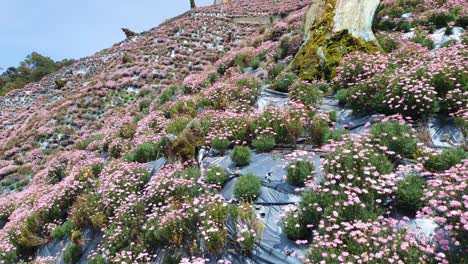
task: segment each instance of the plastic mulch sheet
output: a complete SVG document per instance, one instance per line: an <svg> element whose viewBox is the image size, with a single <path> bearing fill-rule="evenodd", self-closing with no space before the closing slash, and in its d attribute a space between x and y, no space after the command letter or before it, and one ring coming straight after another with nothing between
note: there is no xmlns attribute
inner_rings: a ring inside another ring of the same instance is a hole
<svg viewBox="0 0 468 264"><path fill-rule="evenodd" d="M230 173L230 179L222 190L222 196L228 201L234 199L233 189L238 176L248 173L252 173L261 179L261 193L255 202L255 207L258 218L265 226L261 239L250 257L246 258L240 254L229 253L222 257L229 260L233 263L301 263L297 256L304 254L308 246L301 246L292 241L287 238L286 234L282 232L281 225L282 221L280 214L284 212L285 206L296 204L300 201L300 194L296 192L295 187L288 184L285 179L286 173L285 165L287 164L285 157L285 153L277 154L266 153L262 154L253 153L250 164L241 168L237 168L228 155L221 157L208 157L204 159L202 167L206 168L213 165L219 166L224 168ZM320 160L319 156L313 156L311 162L313 162L316 168L320 167ZM320 173L317 169L316 173Z"/></svg>
<svg viewBox="0 0 468 264"><path fill-rule="evenodd" d="M164 158L160 158L160 159L146 163L145 167L151 171L151 176L153 176L165 165L166 161L166 159Z"/></svg>
<svg viewBox="0 0 468 264"><path fill-rule="evenodd" d="M62 239L56 239L40 247L39 248L36 253L36 257L53 257L57 259L57 263L62 264L64 263L62 259L63 252L70 242L70 236L67 236ZM80 264L84 264L89 262L88 258L92 255L93 251L95 251L102 240L102 233L91 229L86 229L83 233L82 239L85 243L83 246L83 255L77 263Z"/></svg>
<svg viewBox="0 0 468 264"><path fill-rule="evenodd" d="M322 104L320 109L328 112L335 111L337 115L337 121L336 127L348 129L351 133L356 134L360 134L368 130L369 125L376 122L382 118L379 116L375 116L363 114L354 114L352 110L343 107L339 105L338 100L332 96L327 96L322 99Z"/></svg>
<svg viewBox="0 0 468 264"><path fill-rule="evenodd" d="M287 93L283 93L272 90L265 88L268 87L264 85L262 87L260 95L259 95L257 100L256 105L258 109L263 109L269 106L283 106L287 104L289 100L288 98L288 94Z"/></svg>
<svg viewBox="0 0 468 264"><path fill-rule="evenodd" d="M462 130L455 124L451 118L440 116L436 116L429 120L427 126L431 137L432 143L433 141L434 146L443 148L448 147L453 147L464 143L465 139L463 135Z"/></svg>

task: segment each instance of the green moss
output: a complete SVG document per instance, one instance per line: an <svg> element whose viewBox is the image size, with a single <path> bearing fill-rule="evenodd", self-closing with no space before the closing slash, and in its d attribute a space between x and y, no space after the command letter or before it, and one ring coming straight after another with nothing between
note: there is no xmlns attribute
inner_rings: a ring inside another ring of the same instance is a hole
<svg viewBox="0 0 468 264"><path fill-rule="evenodd" d="M354 37L346 30L335 33L331 36L329 35L333 30L335 11L335 0L327 0L325 13L321 19L316 20L310 29L310 37L305 44L299 51L293 61L292 66L298 73L301 78L307 80L323 79L330 80L336 75L336 70L345 55L354 51L374 52L379 50L378 45L375 41L368 42Z"/></svg>

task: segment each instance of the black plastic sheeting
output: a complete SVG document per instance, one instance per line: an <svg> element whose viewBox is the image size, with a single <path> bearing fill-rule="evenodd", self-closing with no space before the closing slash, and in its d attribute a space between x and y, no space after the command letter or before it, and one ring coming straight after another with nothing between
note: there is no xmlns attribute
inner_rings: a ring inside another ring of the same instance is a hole
<svg viewBox="0 0 468 264"><path fill-rule="evenodd" d="M441 115L437 115L430 119L427 125L432 141L435 147L445 148L450 147L454 147L466 143L463 134L462 129L456 125L452 119Z"/></svg>
<svg viewBox="0 0 468 264"><path fill-rule="evenodd" d="M261 193L257 198L255 202L255 208L258 218L265 226L261 239L256 248L252 251L252 256L246 257L239 254L226 254L221 258L229 260L233 263L269 263L273 264L280 263L293 264L302 262L297 256L304 255L308 246L299 245L287 238L286 234L282 232L281 226L282 220L280 216L283 211L285 206L296 204L300 201L300 193L296 192L296 187L290 185L285 181L287 160L284 158L287 152L274 154L270 153L257 154L253 152L251 161L249 165L239 168L233 163L228 155L220 157L207 157L204 159L201 167L205 170L210 166L216 165L225 168L229 175L230 179L221 192L222 196L228 201L234 200L233 189L238 176L250 173L255 175L261 179ZM312 156L310 161L316 166L316 174L320 173L320 156Z"/></svg>
<svg viewBox="0 0 468 264"><path fill-rule="evenodd" d="M63 253L66 248L70 243L70 234L62 239L56 239L40 247L39 248L36 253L36 257L54 257L57 261L56 263L60 264L64 264L62 259ZM89 262L89 258L91 257L93 252L97 249L98 245L102 242L103 235L101 232L91 229L86 229L83 233L82 239L85 243L82 249L83 255L77 263L80 264L84 264Z"/></svg>
<svg viewBox="0 0 468 264"><path fill-rule="evenodd" d="M257 99L256 105L258 109L263 109L269 106L283 106L287 104L289 100L288 98L288 94L287 93L283 93L268 89L266 85L265 85L263 86L262 86L260 94Z"/></svg>
<svg viewBox="0 0 468 264"><path fill-rule="evenodd" d="M146 163L145 167L150 170L151 176L154 176L166 163L166 159L164 158L160 158L160 159Z"/></svg>
<svg viewBox="0 0 468 264"><path fill-rule="evenodd" d="M353 134L361 134L367 132L371 124L380 121L383 117L379 115L356 114L350 109L344 108L343 106L339 105L338 100L333 96L327 96L322 98L322 103L320 109L328 112L335 111L337 115L336 128L343 128L349 130Z"/></svg>

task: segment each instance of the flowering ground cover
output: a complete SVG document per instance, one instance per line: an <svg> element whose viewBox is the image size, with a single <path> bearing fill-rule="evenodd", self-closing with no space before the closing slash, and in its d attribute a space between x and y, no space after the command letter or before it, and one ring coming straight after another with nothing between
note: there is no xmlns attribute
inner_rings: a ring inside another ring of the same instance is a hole
<svg viewBox="0 0 468 264"><path fill-rule="evenodd" d="M459 1L431 1L426 6L417 1L383 1L377 18L381 51L369 54L359 52L346 55L333 80L305 81L289 66L302 43L306 1L240 1L197 9L89 57L22 89L15 90L0 99L0 263L159 263L245 263L249 261L283 263L464 263L467 253L467 114L466 37L433 51L424 41L430 30L462 24L467 8ZM445 149L437 148L425 128L435 114L454 121L466 137ZM362 125L338 128L344 113L350 116L383 114ZM412 37L399 30L408 12L421 21L410 26L420 26ZM330 112L321 107L324 96L335 98L342 104ZM40 255L44 246L62 242L58 255ZM419 220L432 221L437 228L428 233L413 224ZM264 95L281 98L259 108L258 99ZM284 167L265 168L266 159L273 163L278 158ZM90 232L101 238L95 247L88 239ZM55 87L56 78L67 79L66 85ZM454 15L446 24L441 13ZM207 159L220 162L204 166Z"/></svg>

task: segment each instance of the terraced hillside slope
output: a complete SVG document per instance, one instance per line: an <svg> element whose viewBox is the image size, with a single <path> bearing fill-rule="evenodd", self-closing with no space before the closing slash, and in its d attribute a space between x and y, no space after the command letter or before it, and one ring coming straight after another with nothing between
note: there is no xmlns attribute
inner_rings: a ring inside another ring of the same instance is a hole
<svg viewBox="0 0 468 264"><path fill-rule="evenodd" d="M466 20L468 7L464 1L411 1L385 0L380 3L373 21L372 49L356 49L357 42L344 30L324 41L322 34L328 30L327 21L316 20L310 26L310 16L318 5L333 13L338 2L333 0L239 0L191 10L150 30L131 37L23 88L12 91L0 99L0 263L378 263L464 263L468 251L467 220L468 157L466 139L468 132L468 89ZM318 74L301 79L305 72L293 62L304 56L313 61L334 61L325 79L318 64ZM340 52L340 59L333 58L334 52Z"/></svg>

